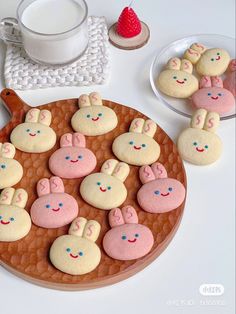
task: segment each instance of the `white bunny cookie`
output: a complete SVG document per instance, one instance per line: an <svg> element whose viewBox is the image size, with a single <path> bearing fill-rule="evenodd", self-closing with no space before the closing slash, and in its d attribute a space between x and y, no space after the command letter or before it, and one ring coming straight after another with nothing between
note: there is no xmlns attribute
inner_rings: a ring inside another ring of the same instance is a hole
<svg viewBox="0 0 236 314"><path fill-rule="evenodd" d="M132 121L130 127L129 132L122 134L115 139L113 143L112 148L113 152L118 159L132 165L140 166L153 163L159 158L160 154L160 145L152 138L155 134L157 127L156 123L150 119L146 120L141 118L137 118Z"/></svg>
<svg viewBox="0 0 236 314"><path fill-rule="evenodd" d="M88 136L95 136L104 134L109 132L114 129L117 125L118 121L116 114L113 110L103 105L101 97L98 93L94 92L89 95L81 95L79 99L79 109L73 116L71 122L72 128L76 131Z"/></svg>
<svg viewBox="0 0 236 314"><path fill-rule="evenodd" d="M13 159L15 155L15 146L10 143L0 143L0 189L4 189L4 188L13 186L19 182L22 178L23 174L23 169L21 165L17 160Z"/></svg>
<svg viewBox="0 0 236 314"><path fill-rule="evenodd" d="M216 48L206 49L203 45L198 43L194 43L190 48L186 50L184 54L184 58L188 59L190 61L194 64L196 64L196 70L200 75L205 76L203 75L212 76L219 76L223 74L226 70L228 66L230 61L230 57L227 51L221 48Z"/></svg>
<svg viewBox="0 0 236 314"><path fill-rule="evenodd" d="M102 166L100 173L94 173L86 177L82 182L80 186L80 193L83 199L89 204L100 209L107 210L120 206L126 199L127 195L127 190L123 182L125 181L130 171L129 167L126 163L120 162L114 159L108 159Z"/></svg>
<svg viewBox="0 0 236 314"><path fill-rule="evenodd" d="M179 98L187 98L191 96L198 88L198 81L196 77L192 74L193 68L192 63L185 59L180 60L179 58L175 57L169 60L165 70L161 72L157 79L157 85L161 92L169 96Z"/></svg>
<svg viewBox="0 0 236 314"><path fill-rule="evenodd" d="M29 233L31 226L31 220L28 212L24 209L28 200L28 196L27 192L23 189L6 188L1 192L0 197L0 241L8 242L9 241L15 241L20 239L24 237Z"/></svg>
<svg viewBox="0 0 236 314"><path fill-rule="evenodd" d="M42 153L52 149L56 142L56 135L53 129L49 127L51 123L51 112L47 110L40 110L35 108L28 111L27 115L26 113L25 123L20 124L16 127L14 129L11 134L11 141L15 146L18 149L24 152L33 153Z"/></svg>
<svg viewBox="0 0 236 314"><path fill-rule="evenodd" d="M97 221L93 220L88 221L82 217L78 217L73 221L69 230L69 235L64 235L57 238L53 243L50 249L50 259L52 263L56 268L65 273L73 275L82 275L88 273L92 271L99 265L101 258L101 252L99 247L95 243L99 235L101 227Z"/></svg>
<svg viewBox="0 0 236 314"><path fill-rule="evenodd" d="M221 140L215 133L219 123L220 118L218 113L208 112L204 109L198 109L194 114L191 121L191 126L183 131L180 135L178 139L178 149L183 159L193 164L200 165L207 165L213 163L220 158L222 151L222 144Z"/></svg>

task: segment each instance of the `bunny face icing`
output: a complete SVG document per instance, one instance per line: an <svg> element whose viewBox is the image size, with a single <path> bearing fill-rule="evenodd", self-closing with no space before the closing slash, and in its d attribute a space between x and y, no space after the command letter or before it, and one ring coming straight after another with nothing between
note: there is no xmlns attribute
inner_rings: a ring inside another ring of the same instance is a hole
<svg viewBox="0 0 236 314"><path fill-rule="evenodd" d="M31 208L30 214L33 222L37 225L44 228L56 228L61 227L70 223L78 214L78 205L76 201L73 197L66 193L64 193L64 186L62 180L58 177L51 177L50 180L46 179L42 179L38 182L37 187L39 198L35 200Z"/></svg>
<svg viewBox="0 0 236 314"><path fill-rule="evenodd" d="M2 191L0 198L0 241L6 241L8 242L12 241L16 241L24 237L29 233L31 226L31 221L30 217L28 213L24 208L27 202L28 196L25 190L21 189L15 190L12 188L7 188Z"/></svg>
<svg viewBox="0 0 236 314"><path fill-rule="evenodd" d="M26 116L25 123L20 124L16 127L14 129L11 134L11 141L15 146L18 149L24 152L33 153L40 153L45 152L51 149L55 145L56 141L56 135L53 129L49 127L51 120L51 113L47 110L31 109Z"/></svg>
<svg viewBox="0 0 236 314"><path fill-rule="evenodd" d="M122 134L115 139L112 146L112 150L117 158L129 164L134 165L140 166L146 164L154 162L159 158L160 152L160 147L158 143L152 138L156 131L157 125L151 120L146 120L138 118L133 120L131 124L129 132Z"/></svg>
<svg viewBox="0 0 236 314"><path fill-rule="evenodd" d="M107 107L103 106L102 99L98 93L91 93L89 96L85 95L81 95L79 99L79 107L80 109L76 112L72 118L71 123L74 130L88 136L95 136L104 134L109 132L114 129L117 125L118 121L117 117L114 111Z"/></svg>
<svg viewBox="0 0 236 314"><path fill-rule="evenodd" d="M4 188L13 186L19 182L22 178L23 174L23 169L21 165L17 160L13 159L15 155L15 147L10 143L3 143L5 144L0 143L0 189L4 189Z"/></svg>
<svg viewBox="0 0 236 314"><path fill-rule="evenodd" d="M79 178L87 175L93 171L95 167L97 162L96 157L91 150L85 148L85 138L83 134L77 133L72 134L68 133L62 136L61 141L61 148L53 153L49 160L49 168L53 174L61 177L70 179L75 178Z"/></svg>
<svg viewBox="0 0 236 314"><path fill-rule="evenodd" d="M122 260L131 260L139 258L144 256L150 251L152 247L154 242L152 232L145 225L138 224L138 220L137 215L135 209L130 206L127 206L122 209L122 214L120 209L116 208L110 211L109 216L110 224L112 229L107 232L104 237L103 241L103 245L104 249L109 256L115 259Z"/></svg>

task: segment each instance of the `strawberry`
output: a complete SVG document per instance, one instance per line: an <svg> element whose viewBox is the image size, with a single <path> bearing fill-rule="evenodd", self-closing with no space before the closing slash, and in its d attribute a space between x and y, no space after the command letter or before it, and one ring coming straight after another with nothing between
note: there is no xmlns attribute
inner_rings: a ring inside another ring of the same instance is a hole
<svg viewBox="0 0 236 314"><path fill-rule="evenodd" d="M125 7L120 16L118 20L117 26L116 30L119 35L126 38L131 38L137 36L141 31L141 23L138 17L132 8L128 7Z"/></svg>

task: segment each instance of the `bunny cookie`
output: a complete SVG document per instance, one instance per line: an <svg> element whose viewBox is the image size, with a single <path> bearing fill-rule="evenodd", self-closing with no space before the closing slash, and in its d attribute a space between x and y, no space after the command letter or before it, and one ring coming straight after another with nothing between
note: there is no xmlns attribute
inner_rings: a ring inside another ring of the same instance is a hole
<svg viewBox="0 0 236 314"><path fill-rule="evenodd" d="M153 235L149 228L141 224L138 224L138 217L136 212L134 208L130 206L126 206L121 209L117 208L112 209L109 213L109 222L112 229L107 232L104 237L103 242L103 247L108 256L118 260L131 260L143 257L144 256L149 253L153 245L154 241Z"/></svg>
<svg viewBox="0 0 236 314"><path fill-rule="evenodd" d="M89 95L81 95L79 99L79 109L73 116L71 121L72 127L74 130L88 136L95 136L104 134L109 132L115 128L118 124L118 120L115 112L111 109L103 105L102 100L99 94L94 92Z"/></svg>
<svg viewBox="0 0 236 314"><path fill-rule="evenodd" d="M236 59L232 59L230 63L228 68L228 72L225 79L223 84L225 88L231 92L234 96L235 98L236 96Z"/></svg>
<svg viewBox="0 0 236 314"><path fill-rule="evenodd" d="M78 205L75 199L70 195L64 192L64 185L62 180L58 177L52 177L49 179L44 178L40 180L37 184L37 191L39 198L35 200L32 205L30 213L33 223L41 227L46 228L58 228L66 225L72 222L78 214Z"/></svg>
<svg viewBox="0 0 236 314"><path fill-rule="evenodd" d="M223 114L232 110L235 105L235 100L233 94L229 91L223 87L223 82L221 78L216 76L215 77L203 76L200 81L200 89L192 95L192 104L197 108L202 108L207 110L216 112L220 114Z"/></svg>
<svg viewBox="0 0 236 314"><path fill-rule="evenodd" d="M23 169L21 165L17 160L13 159L15 155L15 146L10 143L0 143L0 189L4 189L4 188L13 186L19 182L22 178L23 174Z"/></svg>
<svg viewBox="0 0 236 314"><path fill-rule="evenodd" d="M120 206L126 199L127 195L127 190L123 182L125 181L130 171L129 167L126 163L120 162L114 159L108 159L102 166L100 173L95 173L91 174L85 178L82 182L80 186L80 193L83 199L89 204L100 209L107 210Z"/></svg>
<svg viewBox="0 0 236 314"><path fill-rule="evenodd" d="M157 80L157 84L161 92L169 96L179 98L187 98L191 96L198 88L198 81L196 77L192 74L193 68L192 63L185 59L181 60L176 57L169 59L165 70L161 72Z"/></svg>
<svg viewBox="0 0 236 314"><path fill-rule="evenodd" d="M93 220L88 221L82 217L78 217L73 221L69 230L69 235L64 235L57 238L53 243L50 250L49 256L52 263L56 268L65 273L72 275L82 275L88 273L92 271L99 265L101 258L101 252L99 248L95 243L99 235L101 227L97 221Z"/></svg>
<svg viewBox="0 0 236 314"><path fill-rule="evenodd" d="M219 48L215 48L207 49L203 45L198 43L195 43L190 46L190 48L186 50L184 54L184 58L190 61L194 64L196 65L196 70L200 75L205 76L203 75L210 76L218 76L223 74L226 70L230 61L230 57L227 51L223 49Z"/></svg>
<svg viewBox="0 0 236 314"><path fill-rule="evenodd" d="M219 124L219 114L212 112L208 112L204 109L198 109L193 115L190 128L185 129L180 135L177 143L178 149L183 159L193 164L200 165L207 165L213 163L220 158L222 151L222 142L220 138L215 134L215 132Z"/></svg>
<svg viewBox="0 0 236 314"><path fill-rule="evenodd" d="M129 131L130 132L122 134L115 139L113 143L112 148L114 155L120 160L132 165L141 166L146 164L150 164L154 162L159 158L160 154L160 146L153 138L157 128L157 126L155 122L151 120L146 120L139 118L137 118L132 121Z"/></svg>
<svg viewBox="0 0 236 314"><path fill-rule="evenodd" d="M6 188L1 192L0 197L0 241L8 242L9 241L16 241L26 236L29 232L31 228L31 220L28 212L24 209L28 200L28 196L27 192L23 189Z"/></svg>
<svg viewBox="0 0 236 314"><path fill-rule="evenodd" d="M11 142L14 144L16 148L24 152L31 153L42 153L50 150L55 145L56 141L56 135L53 129L49 127L51 123L51 115L50 111L46 110L40 110L35 108L30 110L26 113L25 123L20 124L14 128L11 134Z"/></svg>
<svg viewBox="0 0 236 314"><path fill-rule="evenodd" d="M151 167L149 166L144 166L140 168L139 173L140 179L143 185L140 189L137 194L137 199L139 204L142 209L148 212L153 213L163 213L168 212L177 208L182 204L185 198L185 188L182 183L177 180L172 178L168 178L166 170L162 164L158 163L154 163Z"/></svg>
<svg viewBox="0 0 236 314"><path fill-rule="evenodd" d="M85 148L86 145L85 136L79 133L72 134L68 133L62 136L60 142L60 148L52 154L49 160L49 167L52 173L62 178L72 179L73 178L79 178L87 175L93 171L96 166L97 162L96 157L91 150Z"/></svg>

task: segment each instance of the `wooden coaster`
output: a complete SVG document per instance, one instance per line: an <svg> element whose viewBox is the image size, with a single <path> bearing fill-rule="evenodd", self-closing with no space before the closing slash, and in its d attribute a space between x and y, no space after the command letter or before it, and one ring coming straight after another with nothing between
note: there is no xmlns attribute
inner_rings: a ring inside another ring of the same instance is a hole
<svg viewBox="0 0 236 314"><path fill-rule="evenodd" d="M66 274L53 267L48 256L50 247L55 239L60 236L68 233L69 226L52 229L41 228L33 224L29 234L24 238L14 242L0 242L0 264L16 275L35 284L51 288L63 290L80 290L98 288L121 281L140 271L158 257L168 245L178 229L184 210L185 202L176 209L170 212L159 214L153 214L143 211L137 202L136 195L142 185L139 179L139 167L131 166L130 174L125 182L128 193L127 199L123 205L130 205L136 208L140 223L150 228L154 237L154 244L152 250L145 256L137 260L121 261L113 259L106 255L102 247L102 240L105 234L110 228L108 222L108 211L98 209L87 204L81 197L78 191L82 179L63 179L66 193L70 194L77 200L80 210L80 215L88 219L95 219L102 225L100 235L96 243L101 248L102 256L101 262L95 270L85 275L75 276ZM59 148L59 139L65 132L73 132L70 121L73 115L78 109L78 99L56 101L37 108L50 110L52 114L52 122L51 126L57 134L57 143L53 149L45 153L35 154L25 153L17 150L15 158L22 164L24 171L23 179L14 188L24 188L28 193L29 197L26 210L30 210L32 204L37 197L36 186L39 179L52 176L48 168L48 160L52 153ZM93 151L97 158L98 163L94 172L99 172L104 161L110 158L115 158L111 149L114 139L121 134L128 131L131 121L135 118L141 118L148 119L145 115L131 108L103 99L103 104L116 112L119 122L118 126L109 133L94 137L86 137L86 146ZM161 154L159 160L165 166L169 177L174 178L187 185L184 167L175 145L164 131L159 126L154 137L161 147ZM24 121L26 113L31 107L24 103L13 90L6 89L1 92L1 97L6 107L12 115L10 122L0 131L0 143L9 141L11 132L16 126ZM174 264L174 255L172 258Z"/></svg>
<svg viewBox="0 0 236 314"><path fill-rule="evenodd" d="M134 37L130 38L125 38L120 36L116 31L117 22L110 27L109 32L109 38L111 43L115 46L121 49L128 50L132 50L140 48L144 46L148 41L150 37L150 32L149 27L145 23L141 21L142 29L141 33L138 35Z"/></svg>

